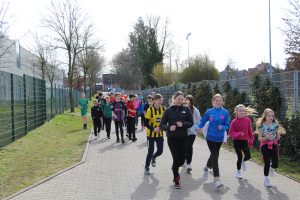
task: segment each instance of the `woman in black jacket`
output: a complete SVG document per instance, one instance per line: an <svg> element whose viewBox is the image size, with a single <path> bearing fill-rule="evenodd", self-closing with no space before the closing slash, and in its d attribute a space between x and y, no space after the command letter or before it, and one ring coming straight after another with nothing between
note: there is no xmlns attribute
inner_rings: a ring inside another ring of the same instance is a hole
<svg viewBox="0 0 300 200"><path fill-rule="evenodd" d="M183 107L184 99L184 95L181 91L177 91L174 96L174 105L166 109L163 116L160 124L160 128L167 132L167 142L173 158L173 162L172 169L174 177L173 181L175 189L180 189L180 182L179 167L183 165L185 160L186 144L188 136L187 129L193 126L193 117L189 108L184 106Z"/></svg>

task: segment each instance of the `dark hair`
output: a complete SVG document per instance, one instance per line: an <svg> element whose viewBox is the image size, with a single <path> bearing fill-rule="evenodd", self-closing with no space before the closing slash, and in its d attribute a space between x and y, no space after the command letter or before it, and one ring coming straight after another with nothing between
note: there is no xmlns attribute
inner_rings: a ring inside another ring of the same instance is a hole
<svg viewBox="0 0 300 200"><path fill-rule="evenodd" d="M99 96L101 97L103 95L100 91Z"/></svg>
<svg viewBox="0 0 300 200"><path fill-rule="evenodd" d="M190 106L189 107L193 115L194 111L194 100L192 95L188 95L184 98L190 101Z"/></svg>
<svg viewBox="0 0 300 200"><path fill-rule="evenodd" d="M160 94L157 93L155 94L153 99L156 100L163 98L164 97Z"/></svg>
<svg viewBox="0 0 300 200"><path fill-rule="evenodd" d="M134 97L136 97L136 95L132 94L130 94L129 97L130 99Z"/></svg>
<svg viewBox="0 0 300 200"><path fill-rule="evenodd" d="M174 99L178 98L177 97L181 95L184 96L184 93L181 91L177 91L174 95Z"/></svg>

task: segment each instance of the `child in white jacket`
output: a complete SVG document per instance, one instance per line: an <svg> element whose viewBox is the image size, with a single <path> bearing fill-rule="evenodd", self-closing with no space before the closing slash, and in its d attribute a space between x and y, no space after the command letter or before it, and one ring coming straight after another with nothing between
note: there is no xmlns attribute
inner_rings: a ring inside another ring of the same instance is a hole
<svg viewBox="0 0 300 200"><path fill-rule="evenodd" d="M191 110L193 117L193 121L194 123L192 127L188 129L188 137L186 155L186 159L185 166L188 174L189 173L192 171L191 165L193 153L193 144L195 140L197 133L196 129L197 125L200 121L201 120L201 116L199 111L194 105L193 95L189 95L185 97L185 102L187 107L188 106Z"/></svg>

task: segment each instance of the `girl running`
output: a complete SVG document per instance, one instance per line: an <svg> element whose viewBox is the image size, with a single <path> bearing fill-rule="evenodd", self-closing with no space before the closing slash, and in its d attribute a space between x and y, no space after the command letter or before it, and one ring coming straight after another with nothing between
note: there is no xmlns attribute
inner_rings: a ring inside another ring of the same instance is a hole
<svg viewBox="0 0 300 200"><path fill-rule="evenodd" d="M188 174L189 173L192 171L191 165L193 153L193 144L195 140L197 133L196 129L197 125L201 119L201 116L199 111L194 105L194 100L192 95L189 95L185 97L185 103L190 109L193 116L193 125L192 127L188 129L188 136L187 147L186 158L186 162L185 166Z"/></svg>
<svg viewBox="0 0 300 200"><path fill-rule="evenodd" d="M208 179L208 169L213 168L213 172L215 185L216 189L220 189L223 185L221 181L220 182L219 166L218 162L220 149L225 136L225 131L229 128L230 124L230 117L228 111L222 107L223 103L223 97L219 94L215 94L212 100L213 108L207 110L203 116L198 126L198 131L202 133L202 129L208 120L209 122L206 138L207 143L211 154L204 169L203 177L204 181Z"/></svg>
<svg viewBox="0 0 300 200"><path fill-rule="evenodd" d="M163 97L159 94L155 94L154 99L154 103L148 109L145 116L145 124L147 133L148 149L148 153L146 159L145 169L144 174L149 176L150 172L149 166L151 161L152 168L156 166L156 158L162 154L163 152L163 142L164 144L163 132L160 128L159 126L163 115L165 110L165 106L162 106L163 101ZM155 154L153 154L154 152L154 144L156 143L157 150Z"/></svg>
<svg viewBox="0 0 300 200"><path fill-rule="evenodd" d="M278 166L278 147L280 136L285 133L285 129L279 124L275 117L274 111L268 108L263 112L263 113L262 117L257 120L256 128L258 135L258 139L260 142L261 153L262 153L264 161L264 185L267 187L271 187L272 185L269 179L269 175L274 176L275 175L274 171Z"/></svg>
<svg viewBox="0 0 300 200"><path fill-rule="evenodd" d="M247 112L251 112L250 111L250 108L246 108L244 105L240 104L235 107L236 118L232 121L229 132L230 137L233 139L234 148L236 152L238 158L237 163L237 167L236 178L241 179L243 178L241 174L241 167L245 172L247 169L246 161L250 159L251 157L249 146L252 147L253 145L253 132L251 124L251 119L247 116ZM244 158L242 153L242 152L244 153Z"/></svg>
<svg viewBox="0 0 300 200"><path fill-rule="evenodd" d="M162 118L160 126L161 129L167 132L167 142L173 158L173 162L172 169L174 178L173 180L175 189L181 189L180 182L179 167L183 165L185 160L186 149L186 145L188 136L187 129L193 126L193 117L189 108L183 105L184 101L184 95L181 91L177 91L174 96L174 103L171 107L167 108Z"/></svg>

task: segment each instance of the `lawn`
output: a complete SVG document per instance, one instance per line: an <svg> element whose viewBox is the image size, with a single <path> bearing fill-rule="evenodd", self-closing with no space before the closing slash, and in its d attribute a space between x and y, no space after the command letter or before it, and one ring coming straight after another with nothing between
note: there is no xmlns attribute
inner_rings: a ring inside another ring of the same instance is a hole
<svg viewBox="0 0 300 200"><path fill-rule="evenodd" d="M88 130L82 130L82 124L78 108L75 113L69 113L67 110L65 114L58 115L53 119L40 127L30 132L24 137L9 145L0 149L0 199L8 196L45 178L80 161L82 158L90 131L91 125L91 120L89 119Z"/></svg>

